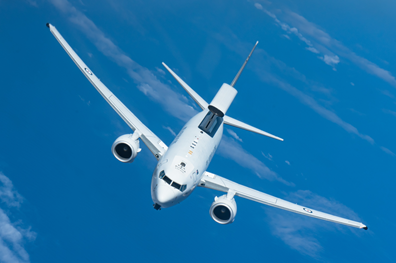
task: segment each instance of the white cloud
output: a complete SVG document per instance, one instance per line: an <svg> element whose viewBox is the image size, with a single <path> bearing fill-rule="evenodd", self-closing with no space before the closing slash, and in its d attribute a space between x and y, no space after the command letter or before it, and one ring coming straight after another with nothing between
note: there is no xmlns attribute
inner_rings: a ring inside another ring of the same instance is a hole
<svg viewBox="0 0 396 263"><path fill-rule="evenodd" d="M174 136L176 136L176 133L172 130L173 129L168 126L162 126L163 128L167 130Z"/></svg>
<svg viewBox="0 0 396 263"><path fill-rule="evenodd" d="M274 19L277 24L285 31L289 34L293 34L295 35L309 47L306 47L307 50L312 52L313 53L318 54L320 53L313 45L310 40L309 40L302 35L296 27L292 27L285 23L280 21L276 16L276 15L263 8L259 3L259 8L255 3L256 8L263 11L265 13ZM289 39L291 38L287 35L282 35Z"/></svg>
<svg viewBox="0 0 396 263"><path fill-rule="evenodd" d="M273 3L267 0L257 0L257 1L255 4L255 6L259 9L261 8L258 8L262 5L258 3L256 3L259 2L260 2L267 5L271 5ZM256 6L257 4L258 6L259 7Z"/></svg>
<svg viewBox="0 0 396 263"><path fill-rule="evenodd" d="M28 4L37 8L38 6L37 2L32 0L25 0Z"/></svg>
<svg viewBox="0 0 396 263"><path fill-rule="evenodd" d="M232 137L241 142L242 142L242 140L233 130L229 129L227 129L227 131Z"/></svg>
<svg viewBox="0 0 396 263"><path fill-rule="evenodd" d="M271 56L261 49L257 48L255 53L257 58L253 61L252 60L253 67L251 67L261 81L274 85L284 90L296 98L309 107L321 116L330 121L336 124L349 133L354 134L373 145L381 146L377 145L374 140L370 136L360 132L358 129L351 124L345 121L333 111L325 107L318 102L321 100L317 100L313 97L293 86L272 72L270 68L278 68L282 74L287 74L308 85L314 90L317 84L309 80L302 74L295 69L291 68L281 61ZM230 34L227 36L223 36L215 35L221 41L230 49L244 57L250 48L250 43L242 43L234 34ZM330 94L330 90L322 89L318 89L325 93Z"/></svg>
<svg viewBox="0 0 396 263"><path fill-rule="evenodd" d="M320 53L316 48L312 47L307 47L306 49L314 53L319 54Z"/></svg>
<svg viewBox="0 0 396 263"><path fill-rule="evenodd" d="M353 86L354 86L356 85L352 82L349 83Z"/></svg>
<svg viewBox="0 0 396 263"><path fill-rule="evenodd" d="M387 148L386 148L382 146L381 147L380 146L381 150L388 154L393 155L391 156L396 156L392 151Z"/></svg>
<svg viewBox="0 0 396 263"><path fill-rule="evenodd" d="M319 237L317 229L326 230L328 231L348 229L354 232L353 228L342 226L334 223L312 218L286 211L266 207L265 209L268 216L272 234L281 239L286 245L302 254L304 254L314 258L319 258L323 248L317 237ZM342 204L334 200L323 197L308 191L299 190L286 196L286 200L303 205L316 210L325 212L353 220L361 221L354 211Z"/></svg>
<svg viewBox="0 0 396 263"><path fill-rule="evenodd" d="M273 159L273 156L272 155L268 153L268 155L267 155L262 152L261 152L263 156L267 159L271 161L273 161L272 157Z"/></svg>
<svg viewBox="0 0 396 263"><path fill-rule="evenodd" d="M271 181L278 181L285 184L290 186L294 186L294 184L283 179L274 172L270 170L267 166L250 153L243 149L241 145L231 138L224 135L218 150L219 154L234 161L243 167L247 168L256 174L261 178L264 178Z"/></svg>
<svg viewBox="0 0 396 263"><path fill-rule="evenodd" d="M314 91L320 93L330 96L332 92L332 90L328 88L326 88L320 85L313 85L309 88Z"/></svg>
<svg viewBox="0 0 396 263"><path fill-rule="evenodd" d="M156 67L155 67L158 72L163 75L167 74L165 72L165 71L160 68Z"/></svg>
<svg viewBox="0 0 396 263"><path fill-rule="evenodd" d="M272 76L268 75L264 77L260 68L255 68L257 74L263 81L270 82L276 85L286 91L290 94L297 98L304 104L305 104L311 108L321 116L338 125L348 132L356 135L374 145L374 140L370 136L360 133L357 128L341 119L338 115L322 106L312 97L299 90L293 86L282 80L277 78L273 74Z"/></svg>
<svg viewBox="0 0 396 263"><path fill-rule="evenodd" d="M261 4L257 3L254 4L254 5L257 9L262 10L263 8Z"/></svg>
<svg viewBox="0 0 396 263"><path fill-rule="evenodd" d="M121 67L125 68L128 74L134 81L137 85L138 89L141 91L151 99L160 104L165 108L165 110L178 118L185 121L191 118L196 112L192 107L187 104L188 100L182 95L177 93L168 85L161 82L151 71L135 62L128 56L108 38L104 34L96 25L81 12L79 11L66 0L50 0L51 3L60 11L68 17L70 21L78 26L77 28L83 32L94 44L98 49L98 50L118 64Z"/></svg>
<svg viewBox="0 0 396 263"><path fill-rule="evenodd" d="M357 55L345 46L339 41L335 39L312 23L308 21L303 17L293 12L288 12L284 13L283 18L293 25L292 26L279 20L275 15L261 6L259 9L274 19L277 24L285 31L290 34L294 34L302 41L308 45L307 49L314 53L318 52L323 54L323 57L318 57L321 59L327 64L333 67L335 71L334 65L339 64L339 56L346 58L367 72L380 78L387 82L396 88L396 79L390 72L383 69L366 59ZM307 39L309 36L311 40ZM257 9L256 3L255 5Z"/></svg>
<svg viewBox="0 0 396 263"><path fill-rule="evenodd" d="M312 38L312 41L315 41L315 47L320 50L327 55L332 55L329 49L331 50L339 56L343 57L349 60L367 72L380 78L387 82L396 88L396 79L390 72L385 70L381 68L377 65L364 58L357 55L349 49L343 45L340 41L334 39L328 34L322 30L318 28L318 26L308 21L303 17L293 12L287 12L285 18L293 24L293 26L298 28L304 35Z"/></svg>
<svg viewBox="0 0 396 263"><path fill-rule="evenodd" d="M36 233L31 231L31 227L24 228L20 227L22 221L17 220L13 223L8 215L13 214L12 219L16 219L18 211L17 209L21 206L23 199L21 195L15 190L10 179L0 172L0 199L1 203L0 214L0 262L7 263L25 263L30 262L28 253L26 251L23 247L26 241L31 241L35 239Z"/></svg>
<svg viewBox="0 0 396 263"><path fill-rule="evenodd" d="M391 92L387 90L383 90L382 92L381 90L381 93L388 97L393 98L394 98L394 96Z"/></svg>
<svg viewBox="0 0 396 263"><path fill-rule="evenodd" d="M289 165L290 165L290 162L287 160L285 160L285 163Z"/></svg>
<svg viewBox="0 0 396 263"><path fill-rule="evenodd" d="M324 57L322 58L325 63L331 66L334 66L340 62L339 57L336 55L324 55Z"/></svg>
<svg viewBox="0 0 396 263"><path fill-rule="evenodd" d="M13 188L13 185L10 179L4 175L5 174L0 173L0 198L1 202L6 204L5 205L8 207L20 207L21 204L23 200L22 196Z"/></svg>

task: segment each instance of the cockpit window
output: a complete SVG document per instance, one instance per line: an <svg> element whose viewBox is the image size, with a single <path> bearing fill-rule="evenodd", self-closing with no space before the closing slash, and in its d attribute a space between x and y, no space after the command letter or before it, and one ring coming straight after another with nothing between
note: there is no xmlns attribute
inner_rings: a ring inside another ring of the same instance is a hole
<svg viewBox="0 0 396 263"><path fill-rule="evenodd" d="M166 176L165 175L163 179L166 183L171 184L172 180L168 177Z"/></svg>
<svg viewBox="0 0 396 263"><path fill-rule="evenodd" d="M209 111L199 126L199 128L209 135L209 136L213 137L217 131L223 121L223 118L217 115L210 111Z"/></svg>
<svg viewBox="0 0 396 263"><path fill-rule="evenodd" d="M174 186L173 187L180 190L181 186L181 185L173 181L172 185L170 186Z"/></svg>
<svg viewBox="0 0 396 263"><path fill-rule="evenodd" d="M159 177L161 179L165 181L166 183L179 190L182 192L186 190L187 185L180 185L180 184L176 182L171 180L170 178L166 176L164 171L161 171Z"/></svg>

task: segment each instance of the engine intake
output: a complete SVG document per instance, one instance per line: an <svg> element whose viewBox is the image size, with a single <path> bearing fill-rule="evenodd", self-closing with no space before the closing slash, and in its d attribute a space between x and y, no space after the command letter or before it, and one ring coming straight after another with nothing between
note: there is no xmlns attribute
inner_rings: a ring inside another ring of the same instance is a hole
<svg viewBox="0 0 396 263"><path fill-rule="evenodd" d="M236 214L237 212L237 208L236 203L234 198L230 199L227 198L227 195L224 195L220 197L215 197L215 201L212 204L209 211L211 216L213 220L220 224L227 224L232 223L235 219Z"/></svg>
<svg viewBox="0 0 396 263"><path fill-rule="evenodd" d="M120 161L126 163L132 163L141 149L139 147L139 139L135 134L126 134L119 137L115 141L112 146L112 152L115 157Z"/></svg>

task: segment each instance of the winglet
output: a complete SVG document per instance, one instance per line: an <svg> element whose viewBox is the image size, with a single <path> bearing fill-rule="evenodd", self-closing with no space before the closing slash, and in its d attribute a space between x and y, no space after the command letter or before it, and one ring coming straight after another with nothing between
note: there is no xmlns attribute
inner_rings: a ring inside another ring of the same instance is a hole
<svg viewBox="0 0 396 263"><path fill-rule="evenodd" d="M187 84L177 75L163 62L162 63L163 65L171 74L179 83L187 92L200 107L201 109L205 109L208 108L208 103Z"/></svg>

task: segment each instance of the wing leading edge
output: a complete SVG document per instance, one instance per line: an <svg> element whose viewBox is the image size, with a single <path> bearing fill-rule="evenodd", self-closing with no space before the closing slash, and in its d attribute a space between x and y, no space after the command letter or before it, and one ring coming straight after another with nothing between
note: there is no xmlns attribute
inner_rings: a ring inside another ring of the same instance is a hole
<svg viewBox="0 0 396 263"><path fill-rule="evenodd" d="M70 57L86 77L96 89L109 104L128 125L134 132L138 132L141 139L157 159L165 153L168 147L149 129L115 96L92 72L87 66L74 51L57 30L53 25L47 23L47 27L49 28L51 32Z"/></svg>
<svg viewBox="0 0 396 263"><path fill-rule="evenodd" d="M312 217L345 225L367 230L367 226L359 222L350 220L325 213L295 204L267 194L258 191L241 185L219 176L206 171L199 185L201 187L212 189L228 193L230 191L235 192L235 195L247 199L260 203L303 215Z"/></svg>

